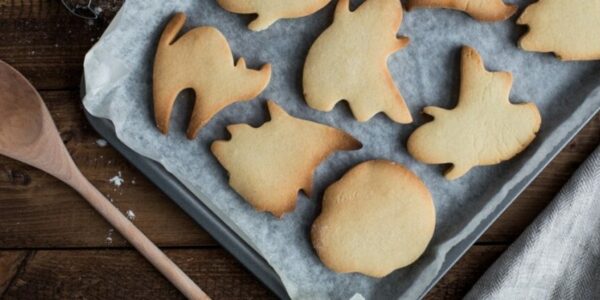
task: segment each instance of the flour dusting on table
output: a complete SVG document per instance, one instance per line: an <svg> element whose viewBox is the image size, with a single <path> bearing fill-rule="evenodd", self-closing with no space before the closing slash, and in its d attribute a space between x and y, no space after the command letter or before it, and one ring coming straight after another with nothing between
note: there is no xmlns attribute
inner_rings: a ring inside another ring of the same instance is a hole
<svg viewBox="0 0 600 300"><path fill-rule="evenodd" d="M127 210L125 216L126 214L126 216L130 221L134 221L136 217L135 213L131 210Z"/></svg>
<svg viewBox="0 0 600 300"><path fill-rule="evenodd" d="M115 186L120 188L125 181L122 176L121 171L119 171L117 175L109 179L109 182Z"/></svg>

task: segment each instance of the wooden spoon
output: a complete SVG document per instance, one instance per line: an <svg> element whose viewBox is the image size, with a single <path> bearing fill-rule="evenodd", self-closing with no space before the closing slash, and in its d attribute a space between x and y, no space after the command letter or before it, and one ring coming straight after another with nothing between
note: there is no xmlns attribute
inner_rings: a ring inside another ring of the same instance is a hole
<svg viewBox="0 0 600 300"><path fill-rule="evenodd" d="M4 155L37 168L54 176L70 186L78 192L118 231L149 261L189 299L210 299L201 289L107 199L84 177L71 158L59 135L56 127L42 99L33 86L20 73L4 62L0 60L0 155Z"/></svg>

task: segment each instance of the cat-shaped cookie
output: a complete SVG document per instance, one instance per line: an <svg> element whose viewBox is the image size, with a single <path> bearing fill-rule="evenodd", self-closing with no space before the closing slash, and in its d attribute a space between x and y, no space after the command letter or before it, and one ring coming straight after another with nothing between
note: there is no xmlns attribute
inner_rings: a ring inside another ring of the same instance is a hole
<svg viewBox="0 0 600 300"><path fill-rule="evenodd" d="M328 4L332 0L243 0L217 0L220 6L231 12L241 14L248 14L255 13L259 16L248 25L249 29L256 31L260 31L266 29L279 19L299 18L313 14Z"/></svg>
<svg viewBox="0 0 600 300"><path fill-rule="evenodd" d="M292 117L270 100L267 105L272 119L257 128L244 124L231 125L226 128L231 134L231 141L215 141L211 147L212 152L221 164L229 173L230 177L229 184L236 191L258 211L267 211L278 217L293 210L296 204L297 195L300 190L311 196L313 172L319 164L335 151L348 150L354 150L360 148L361 144L351 136L338 129L317 123Z"/></svg>
<svg viewBox="0 0 600 300"><path fill-rule="evenodd" d="M154 64L153 79L153 86L154 108L157 126L165 135L169 129L169 121L176 96L184 89L191 88L195 91L196 99L186 136L191 139L195 137L199 131L215 114L228 105L240 101L249 100L257 96L267 85L270 80L271 68L269 64L263 66L260 71L247 69L244 59L240 58L234 65L232 53L224 36L215 27L199 27L191 30L176 40L175 39L186 21L184 13L178 13L173 17L164 30L159 42Z"/></svg>
<svg viewBox="0 0 600 300"><path fill-rule="evenodd" d="M533 140L541 125L541 116L534 103L510 104L509 95L512 84L512 75L507 72L486 72L482 59L474 48L464 47L462 51L461 82L458 105L450 110L437 107L425 107L424 112L434 117L434 120L420 127L409 137L407 147L410 154L418 160L430 164L452 163L453 167L446 173L446 178L452 180L462 176L475 166L484 165L494 165L511 158L525 149Z"/></svg>
<svg viewBox="0 0 600 300"><path fill-rule="evenodd" d="M304 67L303 80L304 97L309 106L320 111L331 111L337 102L346 99L357 121L365 122L379 112L383 112L394 121L400 123L412 123L411 115L387 68L387 60L390 55L406 46L408 42L408 38L397 38L397 31L401 24L403 13L400 0L366 0L353 13L349 7L349 0L340 0L336 7L333 24L322 33L310 48Z"/></svg>

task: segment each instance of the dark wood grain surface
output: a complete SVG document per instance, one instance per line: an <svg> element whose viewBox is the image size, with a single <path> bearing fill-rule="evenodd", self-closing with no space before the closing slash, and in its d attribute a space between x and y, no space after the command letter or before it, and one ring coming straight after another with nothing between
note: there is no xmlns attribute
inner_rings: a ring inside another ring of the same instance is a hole
<svg viewBox="0 0 600 300"><path fill-rule="evenodd" d="M124 212L131 209L136 215L134 222L215 299L261 299L274 297L263 286L175 205L109 146L101 147L95 142L100 138L85 121L78 91L84 55L99 37L123 1L99 1L103 10L101 19L94 21L82 20L69 15L57 0L0 0L0 58L21 71L41 93L72 156L85 175ZM47 174L0 156L0 298L11 299L150 299L181 298L177 291L147 263L74 192ZM428 295L428 299L460 299L480 276L551 200L578 166L600 144L600 116L596 116L586 127L464 256ZM107 180L120 173L125 180L123 186L115 187Z"/></svg>

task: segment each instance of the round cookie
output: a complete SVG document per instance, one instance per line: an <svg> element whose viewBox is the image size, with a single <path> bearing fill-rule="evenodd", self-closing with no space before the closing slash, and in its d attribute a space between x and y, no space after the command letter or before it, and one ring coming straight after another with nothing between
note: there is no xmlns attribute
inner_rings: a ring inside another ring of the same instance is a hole
<svg viewBox="0 0 600 300"><path fill-rule="evenodd" d="M435 209L431 194L420 178L404 167L389 161L374 160L359 164L348 172L338 181L327 188L324 195L322 212L312 226L311 237L313 245L322 262L333 271L342 273L357 272L376 277L383 277L395 270L413 263L422 255L431 239L435 228Z"/></svg>

